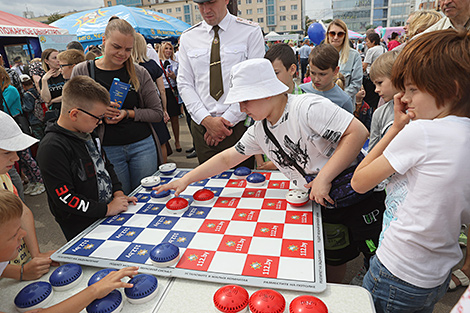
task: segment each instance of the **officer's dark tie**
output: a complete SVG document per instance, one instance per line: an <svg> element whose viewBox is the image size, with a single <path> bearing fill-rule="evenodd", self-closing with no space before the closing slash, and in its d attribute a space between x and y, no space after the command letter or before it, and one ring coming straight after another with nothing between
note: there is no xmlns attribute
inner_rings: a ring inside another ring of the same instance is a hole
<svg viewBox="0 0 470 313"><path fill-rule="evenodd" d="M220 42L218 32L220 28L217 24L216 26L213 26L214 36L211 49L210 64L210 94L215 100L219 100L221 96L222 96L224 92L223 87L222 74L220 56Z"/></svg>

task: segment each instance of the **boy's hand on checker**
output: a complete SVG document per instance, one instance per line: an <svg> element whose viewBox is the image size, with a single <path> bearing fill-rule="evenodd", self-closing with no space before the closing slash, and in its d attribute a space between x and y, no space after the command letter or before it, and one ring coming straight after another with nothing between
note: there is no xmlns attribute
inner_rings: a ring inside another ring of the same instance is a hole
<svg viewBox="0 0 470 313"><path fill-rule="evenodd" d="M126 283L121 281L122 278L127 277L133 278L132 277L138 274L138 267L134 266L135 267L127 267L122 269L118 271L113 271L103 278L96 283L91 286L95 289L94 295L95 295L97 299L103 298L115 289L120 288L129 288L133 287L133 284Z"/></svg>
<svg viewBox="0 0 470 313"><path fill-rule="evenodd" d="M114 197L114 199L108 204L107 208L108 208L106 216L113 216L123 212L127 211L128 207L128 197L124 195L122 196Z"/></svg>
<svg viewBox="0 0 470 313"><path fill-rule="evenodd" d="M182 180L184 179L179 179L177 180L176 180L167 184L159 186L152 188L155 190L159 193L163 191L170 190L175 190L175 194L176 198L180 193L184 191L189 184L186 183Z"/></svg>
<svg viewBox="0 0 470 313"><path fill-rule="evenodd" d="M37 279L41 277L45 274L48 273L52 260L48 257L36 257L24 265L23 277L21 278L24 280L33 280Z"/></svg>

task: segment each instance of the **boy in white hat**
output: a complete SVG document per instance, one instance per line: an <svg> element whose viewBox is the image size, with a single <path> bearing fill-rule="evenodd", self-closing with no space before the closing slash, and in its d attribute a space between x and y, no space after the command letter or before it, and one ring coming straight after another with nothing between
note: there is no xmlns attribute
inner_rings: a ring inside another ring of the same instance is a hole
<svg viewBox="0 0 470 313"><path fill-rule="evenodd" d="M232 67L230 90L225 102L230 103L239 102L241 111L245 112L256 121L247 131L236 145L218 154L178 180L154 189L159 191L174 189L177 196L191 183L220 173L235 166L252 155L265 154L275 163L276 167L300 189L311 188L310 199L324 206L326 201L334 203L329 194L332 180L355 161L368 135L367 129L352 115L325 98L314 94L294 95L286 94L288 87L278 80L270 61L266 59L250 59ZM322 209L323 220L326 234L325 243L326 257L328 266L327 273L329 282L341 282L344 276L347 262L353 259L361 252L370 257L373 253L371 246L376 245L381 228L381 213L377 217L378 221L365 225L363 215L383 211L383 197L374 196L351 206L333 210ZM306 173L311 174L316 178L309 184L289 161L284 159L278 149L266 135L261 121L267 119L267 127L277 140L284 151L302 167ZM344 241L338 246L338 234Z"/></svg>
<svg viewBox="0 0 470 313"><path fill-rule="evenodd" d="M40 252L37 240L33 215L30 209L22 202L23 208L23 213L21 219L21 227L27 231L28 235L25 236L18 249L18 256L8 264L4 270L0 267L0 277L6 277L21 280L33 280L38 278L47 273L52 262L49 257L55 251L50 251L46 253ZM16 189L12 183L10 177L7 172L13 167L15 162L19 160L17 152L24 150L39 141L38 140L23 133L12 117L3 112L0 112L0 189L5 189L14 193L18 196ZM31 256L31 261L27 262L30 258Z"/></svg>

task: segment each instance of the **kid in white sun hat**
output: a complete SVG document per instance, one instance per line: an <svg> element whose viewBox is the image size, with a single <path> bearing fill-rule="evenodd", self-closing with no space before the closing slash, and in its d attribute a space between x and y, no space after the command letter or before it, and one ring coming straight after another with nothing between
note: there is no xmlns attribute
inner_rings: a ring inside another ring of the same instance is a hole
<svg viewBox="0 0 470 313"><path fill-rule="evenodd" d="M226 101L228 103L239 102L241 111L246 113L256 121L245 133L238 143L208 160L178 180L156 188L159 191L174 189L177 196L191 183L220 173L235 166L252 155L265 154L272 160L279 170L299 188L305 190L311 188L310 199L324 206L326 201L333 202L329 195L332 180L354 162L368 136L368 131L354 116L325 98L314 94L296 95L286 95L288 88L277 78L270 61L266 59L250 59L232 67L230 88ZM383 195L367 199L352 206L333 210L321 209L329 226L325 243L327 264L335 268L327 267L327 275L330 282L338 282L342 280L347 262L357 256L361 251L369 257L374 253L367 246L366 241L376 245L381 228L381 214L377 215L377 220L368 225L364 223L362 216L374 212L383 212ZM317 177L308 184L305 179L288 160L284 159L275 145L267 136L261 122L265 119L268 128L285 152L293 158L305 172ZM329 248L336 242L334 238L339 234L343 238L350 238L349 242L343 245L343 249ZM349 232L361 233L359 235L349 233ZM332 238L327 238L330 233Z"/></svg>

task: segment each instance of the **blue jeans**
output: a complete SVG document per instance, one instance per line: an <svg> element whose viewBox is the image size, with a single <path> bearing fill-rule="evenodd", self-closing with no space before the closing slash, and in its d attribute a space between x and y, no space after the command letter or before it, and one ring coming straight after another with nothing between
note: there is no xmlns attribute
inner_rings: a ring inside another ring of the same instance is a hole
<svg viewBox="0 0 470 313"><path fill-rule="evenodd" d="M140 180L145 177L153 175L158 170L158 158L155 143L152 136L150 136L140 141L131 144L119 146L105 146L104 149L108 158L114 166L114 170L122 184L123 192L127 195L140 185Z"/></svg>
<svg viewBox="0 0 470 313"><path fill-rule="evenodd" d="M370 261L370 266L368 271L364 278L363 285L372 295L375 307L377 313L399 313L397 312L406 313L416 312L423 313L432 313L434 306L446 293L451 277L451 273L449 270L449 276L443 284L433 288L421 288L406 282L393 275L380 261L376 255Z"/></svg>

